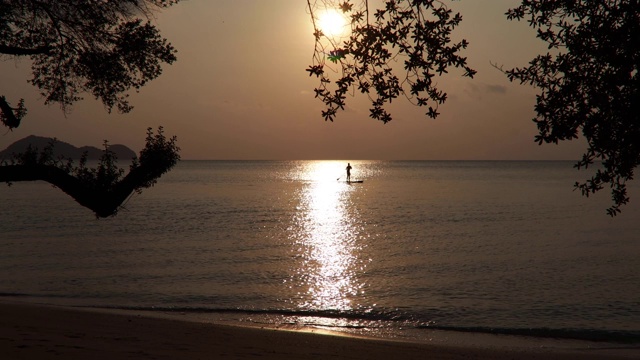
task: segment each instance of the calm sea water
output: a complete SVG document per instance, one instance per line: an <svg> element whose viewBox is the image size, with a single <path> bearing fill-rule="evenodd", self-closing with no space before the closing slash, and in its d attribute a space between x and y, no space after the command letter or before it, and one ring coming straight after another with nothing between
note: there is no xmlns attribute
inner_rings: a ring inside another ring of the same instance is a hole
<svg viewBox="0 0 640 360"><path fill-rule="evenodd" d="M610 198L606 191L588 199L573 191L572 184L589 174L572 169L572 162L418 162L352 161L353 177L365 180L362 184L343 183L346 162L324 161L183 161L153 188L133 197L117 217L99 220L58 190L39 182L0 186L0 293L9 296L25 296L43 302L64 302L77 305L219 314L228 313L256 322L264 321L343 328L441 329L585 338L640 342L640 188L631 183L632 201L616 219L604 214Z"/></svg>

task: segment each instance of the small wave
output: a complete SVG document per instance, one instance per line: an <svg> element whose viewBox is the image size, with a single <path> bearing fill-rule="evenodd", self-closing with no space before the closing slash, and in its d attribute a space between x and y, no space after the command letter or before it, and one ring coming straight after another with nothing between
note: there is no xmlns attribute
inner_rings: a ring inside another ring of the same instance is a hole
<svg viewBox="0 0 640 360"><path fill-rule="evenodd" d="M640 344L640 331L627 331L607 330L585 329L564 329L542 328L503 328L481 327L468 327L442 326L430 324L431 325L418 325L417 328L424 329L463 332L484 333L500 335L508 335L563 339L581 340L603 342L609 342L631 344Z"/></svg>
<svg viewBox="0 0 640 360"><path fill-rule="evenodd" d="M284 309L255 309L233 308L187 307L166 306L164 307L153 306L149 307L141 306L98 306L101 308L124 310L147 311L173 312L196 313L207 313L216 314L231 313L251 315L275 315L301 317L314 317L334 319L377 321L411 322L415 319L408 315L402 314L394 310L385 310L358 312L354 311L334 310L306 310Z"/></svg>
<svg viewBox="0 0 640 360"><path fill-rule="evenodd" d="M505 328L450 326L438 325L431 322L426 323L418 321L414 316L395 310L382 310L361 312L337 310L302 310L280 309L228 309L197 307L147 307L131 306L129 307L113 307L118 309L127 310L172 312L221 314L230 313L249 315L282 316L302 318L338 319L352 321L345 323L332 323L331 327L350 329L359 329L373 327L358 322L372 323L376 322L380 327L380 322L384 322L384 326L460 332L466 332L534 337L593 341L598 342L606 342L630 344L640 344L640 331L630 331L583 329L526 328ZM314 326L326 326L321 322L310 321L305 321L305 325Z"/></svg>
<svg viewBox="0 0 640 360"><path fill-rule="evenodd" d="M0 297L25 297L30 296L29 294L21 293L8 293L0 292Z"/></svg>

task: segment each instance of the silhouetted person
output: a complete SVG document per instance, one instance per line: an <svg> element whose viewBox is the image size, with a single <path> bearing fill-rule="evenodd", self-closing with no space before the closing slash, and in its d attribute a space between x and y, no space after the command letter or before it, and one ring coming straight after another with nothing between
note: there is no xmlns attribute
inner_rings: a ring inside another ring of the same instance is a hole
<svg viewBox="0 0 640 360"><path fill-rule="evenodd" d="M346 168L347 178L347 182L350 182L350 178L351 172L352 167L351 166L349 162Z"/></svg>

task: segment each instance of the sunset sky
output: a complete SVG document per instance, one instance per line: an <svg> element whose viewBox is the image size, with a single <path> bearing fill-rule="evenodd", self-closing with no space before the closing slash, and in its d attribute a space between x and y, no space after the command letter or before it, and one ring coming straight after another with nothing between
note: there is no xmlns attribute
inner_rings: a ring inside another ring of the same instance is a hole
<svg viewBox="0 0 640 360"><path fill-rule="evenodd" d="M438 80L439 86L449 94L449 101L439 108L440 116L434 120L424 116L425 109L414 107L402 98L390 108L395 120L385 125L368 117L369 100L360 94L348 99L348 110L339 113L335 122L325 122L320 113L324 105L312 95L318 80L304 71L312 62L314 38L306 0L187 0L157 15L156 23L161 32L178 50L178 60L174 65L165 66L163 74L130 98L135 108L130 114L107 113L102 104L88 95L65 116L57 106L44 106L35 88L25 83L30 74L28 61L17 62L10 60L0 64L1 94L14 104L21 97L25 98L29 113L17 130L0 133L0 149L28 135L51 136L78 146L89 145L100 146L105 139L114 144L122 143L137 151L142 148L147 127L164 126L167 135L177 135L183 159L421 159L429 160L536 159L578 159L585 145L581 140L565 144L539 146L532 141L537 131L532 121L536 90L528 86L510 83L506 76L491 66L490 62L502 64L507 68L525 65L536 54L547 50L525 23L507 22L504 12L518 4L519 0L464 0L445 3L463 15L463 23L454 33L454 39L466 38L471 45L463 54L478 73L474 80L452 74Z"/></svg>

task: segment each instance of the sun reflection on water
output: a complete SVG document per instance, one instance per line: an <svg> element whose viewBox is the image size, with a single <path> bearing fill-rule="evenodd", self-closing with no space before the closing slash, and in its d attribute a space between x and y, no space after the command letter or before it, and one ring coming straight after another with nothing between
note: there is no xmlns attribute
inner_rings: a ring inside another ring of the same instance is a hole
<svg viewBox="0 0 640 360"><path fill-rule="evenodd" d="M336 181L335 175L342 167L342 163L330 162L313 162L306 168L304 178L311 179L302 190L300 201L294 221L292 234L299 248L301 259L297 273L298 281L302 282L299 307L311 310L350 310L357 306L354 302L356 296L363 291L363 285L357 278L363 266L358 256L359 249L363 246L356 243L361 230L357 222L357 215L351 205L351 193L354 189L348 184Z"/></svg>

